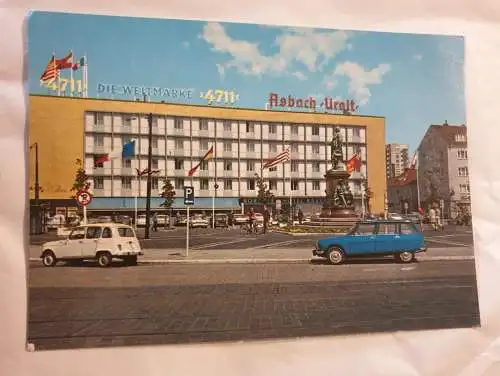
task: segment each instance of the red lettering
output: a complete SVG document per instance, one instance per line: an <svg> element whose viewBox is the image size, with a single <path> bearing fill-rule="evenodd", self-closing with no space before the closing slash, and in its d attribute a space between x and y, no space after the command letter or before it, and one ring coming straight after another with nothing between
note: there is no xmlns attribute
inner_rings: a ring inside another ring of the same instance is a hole
<svg viewBox="0 0 500 376"><path fill-rule="evenodd" d="M271 108L274 107L278 106L278 95L274 93L270 93L269 98L269 105Z"/></svg>
<svg viewBox="0 0 500 376"><path fill-rule="evenodd" d="M340 102L339 105L339 110L343 112L346 110L346 107L344 102Z"/></svg>
<svg viewBox="0 0 500 376"><path fill-rule="evenodd" d="M333 108L333 104L331 103L333 103L331 98L325 98L324 101L324 105L326 110L332 110Z"/></svg>
<svg viewBox="0 0 500 376"><path fill-rule="evenodd" d="M296 103L296 107L302 108L303 107L304 107L303 103L303 99L297 99Z"/></svg>
<svg viewBox="0 0 500 376"><path fill-rule="evenodd" d="M295 105L295 99L289 95L288 98L288 107L294 107Z"/></svg>
<svg viewBox="0 0 500 376"><path fill-rule="evenodd" d="M336 111L338 111L338 107L339 103L338 101L334 101L333 104L333 109Z"/></svg>
<svg viewBox="0 0 500 376"><path fill-rule="evenodd" d="M350 111L352 112L356 111L357 107L354 100L350 100Z"/></svg>
<svg viewBox="0 0 500 376"><path fill-rule="evenodd" d="M308 107L312 109L315 109L316 107L316 100L314 98L310 97L309 100L309 105L306 105L306 107Z"/></svg>
<svg viewBox="0 0 500 376"><path fill-rule="evenodd" d="M280 100L280 106L282 107L286 107L287 103L287 101L285 97L281 97Z"/></svg>

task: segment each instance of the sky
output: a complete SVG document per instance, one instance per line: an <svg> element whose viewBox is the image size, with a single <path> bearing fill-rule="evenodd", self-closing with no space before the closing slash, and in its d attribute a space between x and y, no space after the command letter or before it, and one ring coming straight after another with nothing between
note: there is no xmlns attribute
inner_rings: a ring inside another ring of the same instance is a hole
<svg viewBox="0 0 500 376"><path fill-rule="evenodd" d="M464 41L462 37L286 27L252 24L118 17L59 13L33 12L28 19L28 49L29 93L58 95L40 84L39 79L53 53L60 59L71 50L76 60L86 55L88 66L88 96L96 98L134 99L135 86L164 88L151 93L151 101L160 101L197 104L208 104L206 94L221 90L234 93L234 97L222 95L221 100L232 98L233 103L221 103L217 105L264 109L270 93L297 98L314 97L319 104L325 98L356 101L358 114L384 116L386 120L386 143L408 143L411 153L415 150L430 124L465 124L464 79ZM74 80L81 79L81 69L74 72ZM109 85L115 85L113 94ZM66 70L62 76L70 77Z"/></svg>

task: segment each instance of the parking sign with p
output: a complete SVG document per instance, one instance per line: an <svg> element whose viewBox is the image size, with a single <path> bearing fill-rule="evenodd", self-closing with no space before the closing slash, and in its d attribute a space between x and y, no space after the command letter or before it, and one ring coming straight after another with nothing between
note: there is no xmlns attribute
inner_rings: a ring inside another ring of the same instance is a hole
<svg viewBox="0 0 500 376"><path fill-rule="evenodd" d="M190 186L188 187L184 187L184 204L187 205L194 205L194 188Z"/></svg>

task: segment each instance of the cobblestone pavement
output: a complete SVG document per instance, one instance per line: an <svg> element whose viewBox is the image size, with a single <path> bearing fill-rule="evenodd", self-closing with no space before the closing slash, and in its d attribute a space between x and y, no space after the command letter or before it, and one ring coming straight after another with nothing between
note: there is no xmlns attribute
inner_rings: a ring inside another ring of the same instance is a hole
<svg viewBox="0 0 500 376"><path fill-rule="evenodd" d="M474 263L469 261L449 261L406 265L345 265L340 267L301 264L241 265L172 265L109 268L85 267L55 268L30 268L29 289L29 318L28 339L38 350L50 349L162 344L267 339L404 330L412 330L479 326L479 318Z"/></svg>

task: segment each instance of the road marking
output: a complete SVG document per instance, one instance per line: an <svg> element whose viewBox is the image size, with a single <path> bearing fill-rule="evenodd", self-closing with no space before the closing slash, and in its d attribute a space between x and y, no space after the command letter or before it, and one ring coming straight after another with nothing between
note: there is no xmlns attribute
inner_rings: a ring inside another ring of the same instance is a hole
<svg viewBox="0 0 500 376"><path fill-rule="evenodd" d="M473 245L471 244L467 244L463 243L453 242L442 240L429 239L428 237L428 241L431 242L440 244L451 245L459 246L464 247L469 247Z"/></svg>
<svg viewBox="0 0 500 376"><path fill-rule="evenodd" d="M250 248L253 249L262 249L271 248L274 246L286 245L300 242L300 240L294 239L295 240L291 240L274 243L269 243L261 246L257 246Z"/></svg>
<svg viewBox="0 0 500 376"><path fill-rule="evenodd" d="M197 246L191 247L191 249L196 250L205 249L203 248L208 248L216 246L231 244L244 242L251 239L256 239L254 238L247 238L243 239L238 239L229 241L221 242L210 243Z"/></svg>

